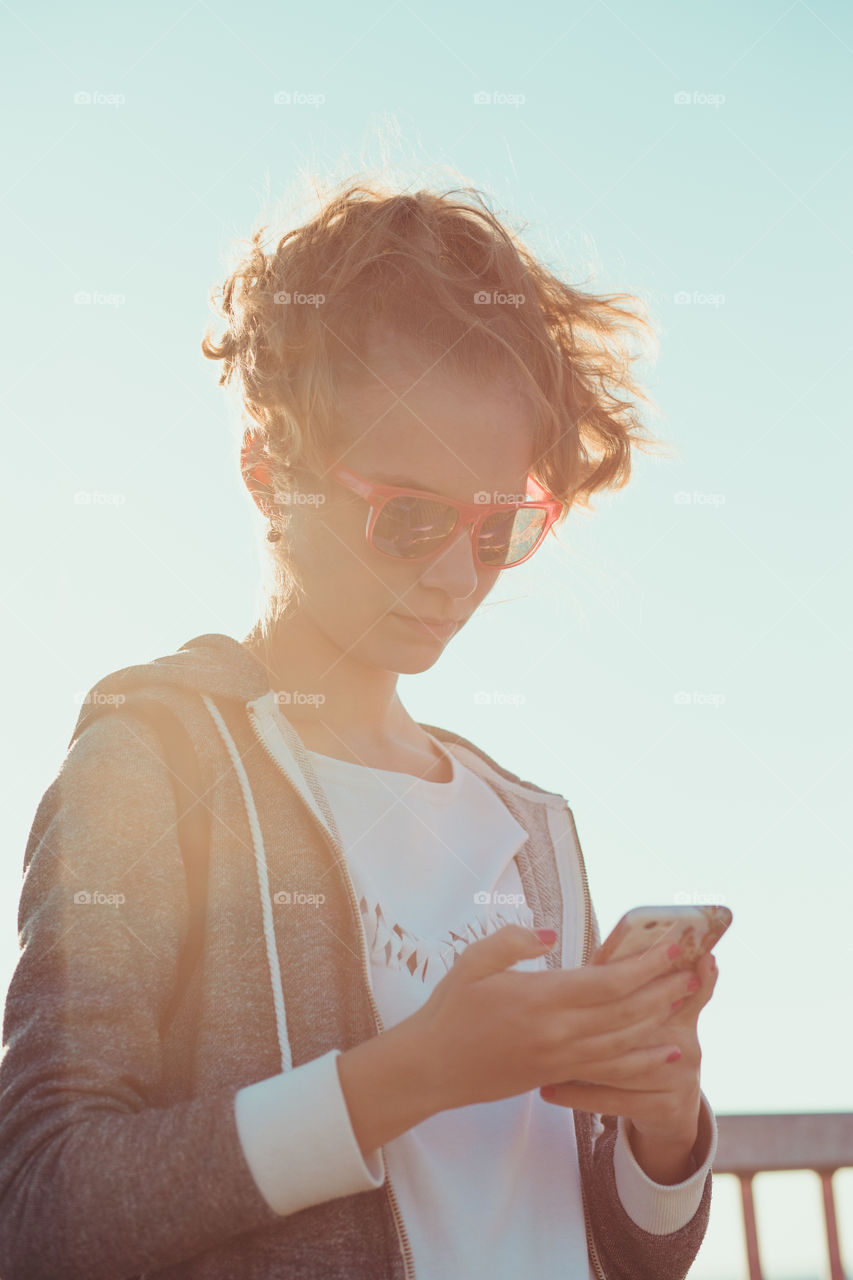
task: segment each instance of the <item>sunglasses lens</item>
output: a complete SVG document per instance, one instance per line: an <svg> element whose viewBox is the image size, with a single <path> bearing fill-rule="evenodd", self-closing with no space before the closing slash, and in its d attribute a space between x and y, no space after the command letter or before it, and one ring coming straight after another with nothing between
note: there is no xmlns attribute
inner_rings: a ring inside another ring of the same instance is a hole
<svg viewBox="0 0 853 1280"><path fill-rule="evenodd" d="M497 568L505 567L521 559L531 551L541 536L546 520L545 510L534 508L521 508L504 514L499 512L487 518L481 528L479 542L479 556L484 564Z"/></svg>
<svg viewBox="0 0 853 1280"><path fill-rule="evenodd" d="M410 559L424 558L440 550L455 527L457 514L454 509L434 500L406 496L391 499L382 507L373 530L373 543L378 550L395 557ZM487 518L481 527L478 549L481 562L491 567L502 568L524 558L540 540L546 519L546 512L535 508L524 508L495 513Z"/></svg>
<svg viewBox="0 0 853 1280"><path fill-rule="evenodd" d="M374 526L373 537L374 545L386 554L402 558L418 558L425 557L439 549L454 527L457 515L454 509L434 500L404 496L390 499L382 508Z"/></svg>

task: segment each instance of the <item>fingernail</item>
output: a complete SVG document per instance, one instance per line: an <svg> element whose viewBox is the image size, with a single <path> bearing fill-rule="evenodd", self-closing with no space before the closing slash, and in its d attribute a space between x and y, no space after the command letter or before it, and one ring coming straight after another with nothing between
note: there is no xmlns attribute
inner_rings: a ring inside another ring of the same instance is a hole
<svg viewBox="0 0 853 1280"><path fill-rule="evenodd" d="M680 1050L676 1049L665 1059L666 1063L672 1063L678 1060L682 1056Z"/></svg>
<svg viewBox="0 0 853 1280"><path fill-rule="evenodd" d="M537 929L535 931L536 935L542 944L547 946L551 946L555 943L557 936L556 931L552 929Z"/></svg>
<svg viewBox="0 0 853 1280"><path fill-rule="evenodd" d="M554 1086L543 1086L540 1090L541 1096L545 1099L554 1098L556 1090Z"/></svg>
<svg viewBox="0 0 853 1280"><path fill-rule="evenodd" d="M667 950L667 955L670 960L674 960L681 955L681 947L677 944L673 943Z"/></svg>
<svg viewBox="0 0 853 1280"><path fill-rule="evenodd" d="M675 1011L682 1007L685 1003L686 997L683 997L673 1002L671 1006L671 1011Z"/></svg>
<svg viewBox="0 0 853 1280"><path fill-rule="evenodd" d="M709 957L710 963L712 969L716 969L717 967L715 956L711 953L709 953Z"/></svg>
<svg viewBox="0 0 853 1280"><path fill-rule="evenodd" d="M687 985L687 989L689 993L695 992L697 990L701 987L701 981L695 976L690 978Z"/></svg>

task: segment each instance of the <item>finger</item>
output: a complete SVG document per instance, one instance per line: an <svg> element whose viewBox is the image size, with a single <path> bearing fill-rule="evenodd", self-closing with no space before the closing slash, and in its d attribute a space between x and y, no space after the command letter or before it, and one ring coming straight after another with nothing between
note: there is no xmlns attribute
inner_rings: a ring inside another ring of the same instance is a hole
<svg viewBox="0 0 853 1280"><path fill-rule="evenodd" d="M710 1000L713 995L718 979L718 970L715 958L712 953L708 953L697 966L697 973L703 983L696 995L697 1014Z"/></svg>
<svg viewBox="0 0 853 1280"><path fill-rule="evenodd" d="M619 999L602 1003L594 1009L586 1008L580 1021L575 1014L574 1034L592 1038L598 1036L616 1036L616 1041L603 1056L612 1056L633 1047L639 1047L645 1042L639 1038L646 1033L651 1022L662 1028L672 1014L701 982L691 971L678 970L656 978Z"/></svg>
<svg viewBox="0 0 853 1280"><path fill-rule="evenodd" d="M717 968L715 959L710 952L701 957L694 967L696 977L700 984L697 990L685 998L684 1003L673 1010L666 1020L667 1024L689 1025L695 1023L701 1010L711 1000L717 981Z"/></svg>
<svg viewBox="0 0 853 1280"><path fill-rule="evenodd" d="M629 1085L633 1088L643 1088L645 1081L650 1086L657 1081L664 1080L683 1056L683 1048L674 1040L646 1048L636 1049L615 1058L572 1060L570 1081L614 1087Z"/></svg>
<svg viewBox="0 0 853 1280"><path fill-rule="evenodd" d="M452 971L474 980L503 971L519 961L540 956L552 949L557 935L549 939L537 936L537 932L520 925L511 924L502 927L485 937L469 944L455 959Z"/></svg>
<svg viewBox="0 0 853 1280"><path fill-rule="evenodd" d="M590 1084L561 1083L556 1085L543 1086L539 1092L543 1100L553 1104L596 1113L629 1116L637 1112L640 1105L646 1106L652 1102L659 1091L612 1088Z"/></svg>
<svg viewBox="0 0 853 1280"><path fill-rule="evenodd" d="M611 1062L638 1050L654 1050L672 1038L673 1046L681 1041L682 1031L672 1031L662 1006L660 1011L618 1025L611 1023L599 1034L590 1034L579 1036L575 1033L566 1037L566 1046L571 1045L574 1060L589 1062Z"/></svg>
<svg viewBox="0 0 853 1280"><path fill-rule="evenodd" d="M575 971L579 981L580 1003L596 1003L623 998L661 976L677 971L682 954L678 944L664 940L643 951L622 960L609 961L600 965L593 956L591 963Z"/></svg>

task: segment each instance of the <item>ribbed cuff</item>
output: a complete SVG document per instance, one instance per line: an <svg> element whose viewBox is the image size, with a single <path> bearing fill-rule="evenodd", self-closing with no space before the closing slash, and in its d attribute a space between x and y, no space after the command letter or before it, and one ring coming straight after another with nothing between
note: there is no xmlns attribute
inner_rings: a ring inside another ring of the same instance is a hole
<svg viewBox="0 0 853 1280"><path fill-rule="evenodd" d="M620 1115L614 1153L614 1169L616 1185L620 1200L628 1215L637 1226L652 1234L664 1235L680 1229L690 1221L699 1207L708 1173L711 1169L717 1148L717 1129L715 1117L706 1096L700 1091L701 1100L697 1142L694 1148L697 1158L706 1150L705 1159L690 1177L677 1184L663 1185L652 1180L640 1167L631 1149L627 1134L627 1120Z"/></svg>
<svg viewBox="0 0 853 1280"><path fill-rule="evenodd" d="M235 1095L236 1124L244 1154L259 1190L274 1211L282 1216L339 1197L380 1187L385 1179L385 1165L381 1148L364 1160L353 1130L336 1063L340 1050L336 1049L296 1068L241 1088Z"/></svg>

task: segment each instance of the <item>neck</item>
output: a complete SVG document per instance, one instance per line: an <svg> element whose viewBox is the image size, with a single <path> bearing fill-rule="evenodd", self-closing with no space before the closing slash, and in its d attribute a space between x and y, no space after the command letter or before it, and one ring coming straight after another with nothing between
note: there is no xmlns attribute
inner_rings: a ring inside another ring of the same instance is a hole
<svg viewBox="0 0 853 1280"><path fill-rule="evenodd" d="M281 696L282 711L298 727L322 729L343 740L384 745L411 738L414 722L402 706L397 691L398 673L363 665L341 650L303 615L297 614L279 621L271 637L265 642L253 632L242 642L266 670L272 689Z"/></svg>

